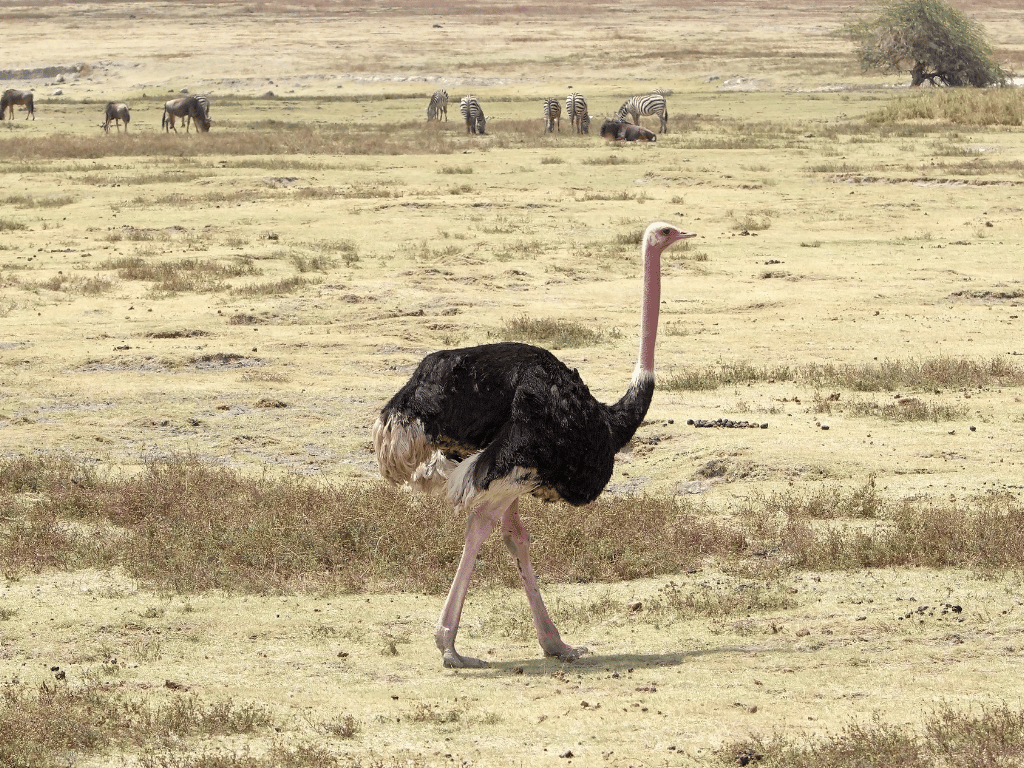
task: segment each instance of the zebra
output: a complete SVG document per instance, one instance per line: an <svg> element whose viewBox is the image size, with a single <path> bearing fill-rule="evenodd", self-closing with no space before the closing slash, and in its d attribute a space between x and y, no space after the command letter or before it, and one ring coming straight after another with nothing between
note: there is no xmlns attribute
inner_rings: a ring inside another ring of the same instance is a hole
<svg viewBox="0 0 1024 768"><path fill-rule="evenodd" d="M196 96L186 96L178 99L171 100L165 103L161 126L166 130L173 130L177 133L174 122L175 117L181 117L183 122L186 115L197 124L199 131L208 132L210 127L210 122L203 110L202 106Z"/></svg>
<svg viewBox="0 0 1024 768"><path fill-rule="evenodd" d="M471 95L462 97L460 104L460 112L465 120L467 133L480 134L485 134L486 120L484 113L476 97Z"/></svg>
<svg viewBox="0 0 1024 768"><path fill-rule="evenodd" d="M557 98L546 98L543 104L543 113L545 121L545 128L547 132L553 132L556 124L560 133L561 104Z"/></svg>
<svg viewBox="0 0 1024 768"><path fill-rule="evenodd" d="M9 111L10 119L14 120L14 109L15 105L24 105L26 110L26 121L31 114L33 122L35 118L34 109L34 94L30 91L22 91L14 89L7 89L0 97L0 120L5 119L5 115Z"/></svg>
<svg viewBox="0 0 1024 768"><path fill-rule="evenodd" d="M577 133L589 133L590 118L586 100L582 94L573 92L568 95L566 99L566 115L569 117L571 125Z"/></svg>
<svg viewBox="0 0 1024 768"><path fill-rule="evenodd" d="M208 97L204 94L196 94L195 97L199 103L208 122L209 122L210 103ZM183 124L184 124L187 133L190 127L191 119L187 113L182 119Z"/></svg>
<svg viewBox="0 0 1024 768"><path fill-rule="evenodd" d="M625 121L627 113L632 117L634 123L639 125L639 116L656 115L660 118L660 133L667 132L668 116L666 100L662 94L651 93L647 95L633 97L624 102L617 112L616 120Z"/></svg>
<svg viewBox="0 0 1024 768"><path fill-rule="evenodd" d="M431 97L427 109L427 121L440 120L439 114L443 113L445 121L448 122L447 109L449 101L449 95L446 90L441 89L434 92Z"/></svg>
<svg viewBox="0 0 1024 768"><path fill-rule="evenodd" d="M126 134L130 120L130 113L127 105L123 103L110 102L106 105L105 112L105 121L101 126L105 132L109 132L109 125L113 120L119 133L121 124L123 122Z"/></svg>

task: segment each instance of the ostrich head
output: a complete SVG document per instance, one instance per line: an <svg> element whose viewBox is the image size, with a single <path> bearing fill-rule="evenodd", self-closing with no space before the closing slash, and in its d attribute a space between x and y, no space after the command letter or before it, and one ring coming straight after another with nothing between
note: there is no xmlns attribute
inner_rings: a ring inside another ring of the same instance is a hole
<svg viewBox="0 0 1024 768"><path fill-rule="evenodd" d="M663 250L676 241L696 237L695 233L684 231L670 224L663 222L654 222L648 226L645 233L643 247L645 253L654 252L660 254Z"/></svg>

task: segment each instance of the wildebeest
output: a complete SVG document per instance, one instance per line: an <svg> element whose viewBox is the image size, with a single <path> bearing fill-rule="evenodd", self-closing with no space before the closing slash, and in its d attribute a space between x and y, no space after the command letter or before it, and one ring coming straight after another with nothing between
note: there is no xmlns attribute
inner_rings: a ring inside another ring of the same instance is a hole
<svg viewBox="0 0 1024 768"><path fill-rule="evenodd" d="M614 120L605 120L600 129L600 135L607 140L614 141L646 141L653 142L657 140L656 134L648 129L625 122Z"/></svg>
<svg viewBox="0 0 1024 768"><path fill-rule="evenodd" d="M106 106L105 111L105 121L102 125L105 132L109 132L109 125L113 121L120 132L120 124L123 122L126 134L130 120L130 113L126 104L122 103L109 102Z"/></svg>
<svg viewBox="0 0 1024 768"><path fill-rule="evenodd" d="M0 97L0 120L4 120L8 110L10 119L14 119L14 105L24 105L27 113L26 120L30 115L34 121L34 97L32 91L22 91L14 89L7 89Z"/></svg>
<svg viewBox="0 0 1024 768"><path fill-rule="evenodd" d="M204 94L195 94L195 98L199 103L208 122L210 122L210 102L208 97ZM189 115L187 114L182 118L182 122L185 126L188 133L191 121Z"/></svg>
<svg viewBox="0 0 1024 768"><path fill-rule="evenodd" d="M209 132L210 123L199 100L195 96L191 95L165 102L161 125L166 130L176 130L174 118L178 117L183 119L187 116L197 125L202 132Z"/></svg>

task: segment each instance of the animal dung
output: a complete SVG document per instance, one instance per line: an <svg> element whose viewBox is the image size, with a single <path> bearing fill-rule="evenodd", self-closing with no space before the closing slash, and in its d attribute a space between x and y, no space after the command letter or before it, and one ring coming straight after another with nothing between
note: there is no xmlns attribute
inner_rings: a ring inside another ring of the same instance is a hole
<svg viewBox="0 0 1024 768"><path fill-rule="evenodd" d="M768 429L768 423L760 423L744 421L736 421L721 418L716 420L692 419L688 419L686 423L697 428L711 428L715 427L728 428L753 428Z"/></svg>

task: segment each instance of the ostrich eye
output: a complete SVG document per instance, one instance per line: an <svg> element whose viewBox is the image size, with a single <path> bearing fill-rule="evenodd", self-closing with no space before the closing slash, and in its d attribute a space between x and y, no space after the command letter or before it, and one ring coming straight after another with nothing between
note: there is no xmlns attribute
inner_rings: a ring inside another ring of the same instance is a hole
<svg viewBox="0 0 1024 768"><path fill-rule="evenodd" d="M661 233L666 236L670 235L671 231L671 229L667 227L661 230Z"/></svg>

